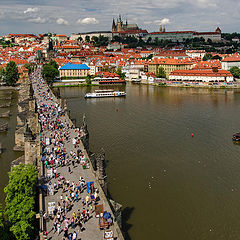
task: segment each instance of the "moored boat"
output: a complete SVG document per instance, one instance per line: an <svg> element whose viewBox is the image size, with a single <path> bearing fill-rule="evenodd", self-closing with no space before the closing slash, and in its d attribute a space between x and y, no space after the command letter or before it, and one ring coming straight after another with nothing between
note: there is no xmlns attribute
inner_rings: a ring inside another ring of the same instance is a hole
<svg viewBox="0 0 240 240"><path fill-rule="evenodd" d="M95 92L91 93L87 93L85 96L85 98L96 98L111 97L122 97L126 96L126 93L123 91L117 91L109 89L110 90L95 90Z"/></svg>
<svg viewBox="0 0 240 240"><path fill-rule="evenodd" d="M237 133L233 134L232 140L238 142L240 142L240 133Z"/></svg>

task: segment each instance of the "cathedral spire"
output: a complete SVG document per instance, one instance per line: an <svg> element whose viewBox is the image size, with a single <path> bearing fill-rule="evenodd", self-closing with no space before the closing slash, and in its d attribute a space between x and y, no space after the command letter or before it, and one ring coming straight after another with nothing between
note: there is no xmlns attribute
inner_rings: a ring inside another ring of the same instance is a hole
<svg viewBox="0 0 240 240"><path fill-rule="evenodd" d="M114 18L113 19L112 28L112 32L115 32L116 30L116 26Z"/></svg>

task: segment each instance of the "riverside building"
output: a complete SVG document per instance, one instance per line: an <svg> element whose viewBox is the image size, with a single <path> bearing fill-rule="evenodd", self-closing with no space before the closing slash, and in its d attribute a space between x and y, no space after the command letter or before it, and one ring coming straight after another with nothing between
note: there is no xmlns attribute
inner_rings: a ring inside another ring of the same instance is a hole
<svg viewBox="0 0 240 240"><path fill-rule="evenodd" d="M200 70L192 70L194 69L188 70L176 70L171 73L170 72L169 79L171 81L189 82L218 83L229 82L233 82L234 80L232 75L229 71L223 70L219 70L216 68L212 68L214 69Z"/></svg>
<svg viewBox="0 0 240 240"><path fill-rule="evenodd" d="M225 57L221 62L222 62L222 69L226 70L230 70L233 67L240 67L240 54L236 53L238 54L234 54L230 56Z"/></svg>
<svg viewBox="0 0 240 240"><path fill-rule="evenodd" d="M86 77L90 72L90 68L85 64L73 64L69 62L63 66L59 69L60 78L63 77L70 77L68 78L75 77Z"/></svg>
<svg viewBox="0 0 240 240"><path fill-rule="evenodd" d="M186 70L191 69L193 65L192 62L187 59L185 60L181 60L170 58L172 59L153 59L153 60L149 62L148 68L148 72L151 72L157 75L158 71L158 70L161 66L164 70L166 74L166 78L169 78L169 75L172 71L177 70Z"/></svg>

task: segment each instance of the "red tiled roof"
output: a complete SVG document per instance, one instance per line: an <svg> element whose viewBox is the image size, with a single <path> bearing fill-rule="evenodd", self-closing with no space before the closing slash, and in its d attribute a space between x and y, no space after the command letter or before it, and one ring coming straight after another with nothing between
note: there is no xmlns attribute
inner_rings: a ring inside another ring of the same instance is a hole
<svg viewBox="0 0 240 240"><path fill-rule="evenodd" d="M220 69L222 68L221 63L219 60L213 60L209 61L202 61L196 64L197 65L193 68L196 69L212 69L214 67L218 67L216 68Z"/></svg>
<svg viewBox="0 0 240 240"><path fill-rule="evenodd" d="M240 60L240 54L233 54L233 55L225 57L222 61L223 62L239 62Z"/></svg>
<svg viewBox="0 0 240 240"><path fill-rule="evenodd" d="M7 36L12 37L32 37L37 38L37 36L33 34L10 34Z"/></svg>
<svg viewBox="0 0 240 240"><path fill-rule="evenodd" d="M172 65L192 65L193 63L193 62L187 59L180 60L172 58L162 58L160 59L154 59L148 63L151 64L157 64Z"/></svg>
<svg viewBox="0 0 240 240"><path fill-rule="evenodd" d="M179 76L201 76L218 77L222 76L225 77L232 77L232 75L229 71L223 70L219 70L216 72L215 72L212 70L176 70L172 72L171 71L170 75Z"/></svg>
<svg viewBox="0 0 240 240"><path fill-rule="evenodd" d="M69 46L59 46L59 48L66 49L79 49L82 47L75 45L71 45Z"/></svg>

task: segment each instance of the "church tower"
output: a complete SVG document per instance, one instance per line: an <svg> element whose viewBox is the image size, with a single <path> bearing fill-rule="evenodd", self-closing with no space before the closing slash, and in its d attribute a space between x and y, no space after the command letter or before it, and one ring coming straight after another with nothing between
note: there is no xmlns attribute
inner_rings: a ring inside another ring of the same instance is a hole
<svg viewBox="0 0 240 240"><path fill-rule="evenodd" d="M114 18L113 19L112 28L112 32L116 32L117 30L117 29Z"/></svg>
<svg viewBox="0 0 240 240"><path fill-rule="evenodd" d="M121 18L121 16L120 14L117 22L117 32L124 30L123 29L123 22Z"/></svg>
<svg viewBox="0 0 240 240"><path fill-rule="evenodd" d="M217 33L221 34L221 29L219 27L214 31Z"/></svg>

